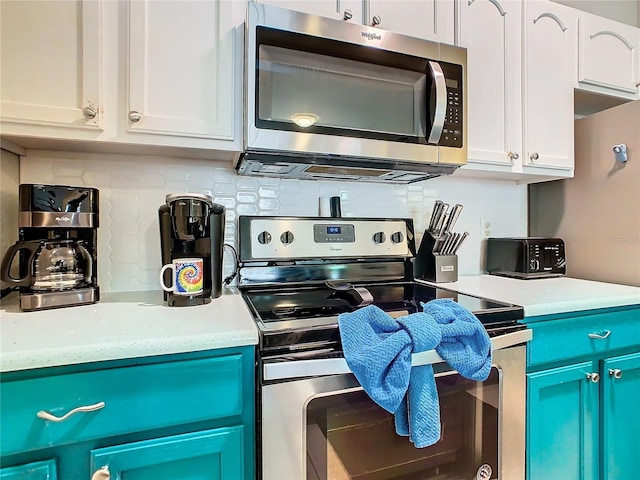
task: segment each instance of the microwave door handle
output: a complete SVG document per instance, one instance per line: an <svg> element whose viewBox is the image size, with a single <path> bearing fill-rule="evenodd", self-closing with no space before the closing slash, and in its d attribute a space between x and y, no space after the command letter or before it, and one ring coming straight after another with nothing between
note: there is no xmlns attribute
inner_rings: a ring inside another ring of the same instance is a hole
<svg viewBox="0 0 640 480"><path fill-rule="evenodd" d="M438 62L429 61L429 65L436 89L436 106L432 128L428 139L428 143L433 144L438 144L443 130L447 104L447 95L445 77L441 67Z"/></svg>

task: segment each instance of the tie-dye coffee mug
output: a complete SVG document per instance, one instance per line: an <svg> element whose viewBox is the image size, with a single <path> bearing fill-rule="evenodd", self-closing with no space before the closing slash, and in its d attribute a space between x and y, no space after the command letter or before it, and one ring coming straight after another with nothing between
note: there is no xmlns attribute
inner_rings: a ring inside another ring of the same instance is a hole
<svg viewBox="0 0 640 480"><path fill-rule="evenodd" d="M171 264L167 264L162 267L159 277L160 284L163 290L170 292L176 295L196 295L202 293L203 289L203 258L181 258L179 259L174 259ZM172 280L173 278L173 286L167 286L164 282L164 272L169 269L173 271Z"/></svg>

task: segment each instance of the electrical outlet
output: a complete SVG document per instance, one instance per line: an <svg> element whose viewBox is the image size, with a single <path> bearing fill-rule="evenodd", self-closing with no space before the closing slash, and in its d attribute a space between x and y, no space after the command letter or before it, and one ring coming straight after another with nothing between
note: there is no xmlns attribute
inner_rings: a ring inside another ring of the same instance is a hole
<svg viewBox="0 0 640 480"><path fill-rule="evenodd" d="M491 221L486 218L481 218L481 232L482 238L487 238L491 237Z"/></svg>

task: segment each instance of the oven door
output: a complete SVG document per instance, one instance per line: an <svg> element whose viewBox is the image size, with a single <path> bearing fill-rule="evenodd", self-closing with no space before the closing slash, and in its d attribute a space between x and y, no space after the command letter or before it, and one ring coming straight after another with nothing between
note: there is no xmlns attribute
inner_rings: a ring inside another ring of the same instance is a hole
<svg viewBox="0 0 640 480"><path fill-rule="evenodd" d="M246 65L247 81L247 151L259 153L266 151L379 158L435 164L439 161L437 145L461 149L463 145L463 65L456 63L438 61L441 52L439 44L370 27L332 20L250 2L248 19ZM466 52L460 49L460 63L466 59Z"/></svg>
<svg viewBox="0 0 640 480"><path fill-rule="evenodd" d="M262 393L262 468L264 480L417 479L503 479L524 478L525 436L525 346L517 346L493 352L494 367L485 383L466 380L443 364L434 365L441 410L441 440L430 447L416 449L408 438L395 434L393 416L375 404L364 392L352 374L324 376L264 385Z"/></svg>

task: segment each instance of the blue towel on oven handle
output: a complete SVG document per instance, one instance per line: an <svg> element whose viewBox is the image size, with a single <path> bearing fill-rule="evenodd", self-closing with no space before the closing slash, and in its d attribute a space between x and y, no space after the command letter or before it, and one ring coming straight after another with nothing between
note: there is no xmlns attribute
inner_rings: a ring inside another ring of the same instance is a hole
<svg viewBox="0 0 640 480"><path fill-rule="evenodd" d="M350 313L341 314L338 319L344 355L347 363L367 394L380 406L395 416L396 433L409 437L416 447L425 447L436 443L440 438L440 416L438 396L432 366L428 365L411 368L411 354L433 349L466 379L484 380L488 377L491 367L491 347L489 338L483 326L473 314L459 304L448 299L438 299L427 303L420 303L424 311L395 319L373 304Z"/></svg>

